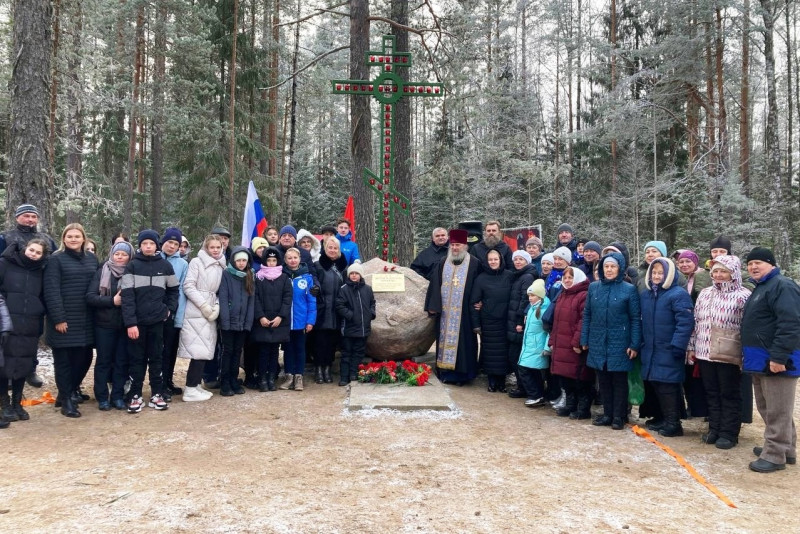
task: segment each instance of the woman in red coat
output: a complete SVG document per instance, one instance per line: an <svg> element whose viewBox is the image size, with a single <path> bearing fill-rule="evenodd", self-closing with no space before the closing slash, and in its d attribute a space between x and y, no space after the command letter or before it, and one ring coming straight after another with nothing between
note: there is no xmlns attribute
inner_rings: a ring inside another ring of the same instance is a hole
<svg viewBox="0 0 800 534"><path fill-rule="evenodd" d="M562 280L562 289L555 304L552 329L549 342L552 353L551 358L551 373L561 377L561 384L566 393L566 405L556 411L558 416L568 416L572 419L589 419L593 394L594 372L586 366L586 353L581 348L580 341L584 308L590 282L582 270L572 267L564 269Z"/></svg>

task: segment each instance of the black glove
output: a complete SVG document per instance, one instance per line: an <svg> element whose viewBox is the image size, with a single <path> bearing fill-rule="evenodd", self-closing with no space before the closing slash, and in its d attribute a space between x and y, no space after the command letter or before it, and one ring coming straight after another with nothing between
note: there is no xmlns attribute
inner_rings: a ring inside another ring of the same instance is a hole
<svg viewBox="0 0 800 534"><path fill-rule="evenodd" d="M0 334L0 346L1 346L5 347L8 341L8 340L10 333L8 332L3 332L1 333Z"/></svg>
<svg viewBox="0 0 800 534"><path fill-rule="evenodd" d="M309 291L309 292L312 296L317 297L320 293L320 288L318 285L314 285Z"/></svg>

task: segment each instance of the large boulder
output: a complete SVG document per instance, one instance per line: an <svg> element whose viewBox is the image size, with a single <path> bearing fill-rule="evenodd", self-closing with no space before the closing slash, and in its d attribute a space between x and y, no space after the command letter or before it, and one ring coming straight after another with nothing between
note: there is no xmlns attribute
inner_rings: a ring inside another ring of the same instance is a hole
<svg viewBox="0 0 800 534"><path fill-rule="evenodd" d="M393 272L402 274L405 278L405 292L376 292L376 318L371 325L371 334L367 340L366 355L376 360L404 360L427 353L436 339L435 321L429 317L424 309L425 299L428 286L428 281L409 268L396 266L376 257L362 265L364 270L366 283L372 286L372 274L383 273L394 268Z"/></svg>

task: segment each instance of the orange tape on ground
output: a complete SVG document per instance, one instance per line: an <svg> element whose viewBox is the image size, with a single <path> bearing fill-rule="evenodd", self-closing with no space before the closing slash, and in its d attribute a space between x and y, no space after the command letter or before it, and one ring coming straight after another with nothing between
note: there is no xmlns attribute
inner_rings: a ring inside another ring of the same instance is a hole
<svg viewBox="0 0 800 534"><path fill-rule="evenodd" d="M669 447L658 441L646 430L638 425L633 425L632 431L639 436L654 444L676 460L678 464L688 471L691 476L704 486L728 506L734 508L738 507L719 490L709 482L701 475L681 456Z"/></svg>
<svg viewBox="0 0 800 534"><path fill-rule="evenodd" d="M39 399L25 399L21 401L21 405L26 406L31 406L41 404L54 404L56 400L49 391L45 391Z"/></svg>

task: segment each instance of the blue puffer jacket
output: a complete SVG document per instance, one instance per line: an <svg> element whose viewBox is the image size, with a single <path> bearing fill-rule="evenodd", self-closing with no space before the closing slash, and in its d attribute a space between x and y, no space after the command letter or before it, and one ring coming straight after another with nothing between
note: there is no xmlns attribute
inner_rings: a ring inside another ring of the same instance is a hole
<svg viewBox="0 0 800 534"><path fill-rule="evenodd" d="M741 326L741 338L743 349L743 372L765 374L769 368L770 361L786 365L787 370L774 376L784 376L795 377L800 376L800 288L796 282L780 274L778 267L758 281L752 294L745 304Z"/></svg>
<svg viewBox="0 0 800 534"><path fill-rule="evenodd" d="M694 326L693 302L690 295L686 290L677 285L677 271L673 262L664 258L656 258L649 266L646 275L646 289L640 293L642 318L642 332L643 344L640 352L641 360L641 375L643 380L670 383L683 383L685 376L685 364L686 348ZM652 280L652 269L658 263L664 267L665 274L664 281L654 286Z"/></svg>
<svg viewBox="0 0 800 534"><path fill-rule="evenodd" d="M166 256L162 250L160 253L172 266L179 283L179 292L178 307L174 317L174 328L182 328L187 299L183 291L183 286L188 270L188 262L184 259L180 257L180 251L171 256Z"/></svg>
<svg viewBox="0 0 800 534"><path fill-rule="evenodd" d="M624 281L626 265L623 255L615 251L601 258L601 267L606 257L613 257L618 263L620 267L617 277L611 281L605 278L602 267L599 273L600 280L590 284L585 306L581 337L581 346L588 346L587 366L598 370L617 371L631 371L632 364L626 352L630 348L638 351L641 344L641 318L640 299L635 287Z"/></svg>
<svg viewBox="0 0 800 534"><path fill-rule="evenodd" d="M544 329L541 319L548 308L551 304L546 296L544 300L535 306L528 306L521 352L518 364L526 368L537 369L548 369L550 366L550 357L542 354L548 347L549 334ZM539 318L536 317L536 312L539 308Z"/></svg>
<svg viewBox="0 0 800 534"><path fill-rule="evenodd" d="M358 246L352 239L352 232L348 232L347 236L342 236L337 233L336 237L340 242L340 247L342 255L346 258L348 266L352 264L357 260L361 260Z"/></svg>
<svg viewBox="0 0 800 534"><path fill-rule="evenodd" d="M309 272L306 264L301 263L297 270L292 271L284 264L284 274L289 277L292 283L293 292L291 318L291 330L304 330L307 325L313 325L316 323L317 311L317 303L316 298L309 293L314 284L314 280L312 276Z"/></svg>

